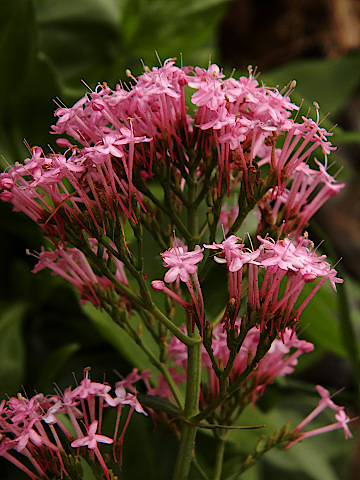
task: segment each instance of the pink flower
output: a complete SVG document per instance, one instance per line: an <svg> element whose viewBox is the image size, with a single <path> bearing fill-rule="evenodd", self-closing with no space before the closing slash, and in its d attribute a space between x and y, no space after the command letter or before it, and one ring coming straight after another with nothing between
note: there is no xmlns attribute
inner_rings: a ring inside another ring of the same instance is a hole
<svg viewBox="0 0 360 480"><path fill-rule="evenodd" d="M345 439L351 438L352 435L347 424L352 420L345 414L344 407L337 405L331 400L329 392L324 388L318 385L316 388L321 397L317 406L296 428L291 432L298 437L294 440L289 442L285 447L285 449L289 448L300 441L306 438L339 429L343 427L345 435ZM305 432L300 431L323 411L328 407L336 411L335 416L337 422L329 425Z"/></svg>
<svg viewBox="0 0 360 480"><path fill-rule="evenodd" d="M165 267L170 267L166 273L164 278L165 282L170 283L179 278L184 282L189 282L189 274L194 274L197 270L196 264L200 262L203 257L202 251L205 250L198 245L196 245L194 251L188 252L188 247L176 246L172 247L161 255L163 259L163 263Z"/></svg>
<svg viewBox="0 0 360 480"><path fill-rule="evenodd" d="M96 420L91 424L87 430L87 435L81 438L79 438L72 442L71 445L74 449L75 448L86 446L90 449L94 449L97 448L97 443L104 443L109 444L113 443L113 439L103 435L97 434L96 433L98 425L98 421Z"/></svg>
<svg viewBox="0 0 360 480"><path fill-rule="evenodd" d="M106 403L112 407L117 407L120 405L129 405L134 408L136 412L141 413L147 415L140 404L135 395L127 393L123 385L121 385L121 382L118 382L115 391L115 398L112 398L110 395L106 394L104 398L105 398Z"/></svg>

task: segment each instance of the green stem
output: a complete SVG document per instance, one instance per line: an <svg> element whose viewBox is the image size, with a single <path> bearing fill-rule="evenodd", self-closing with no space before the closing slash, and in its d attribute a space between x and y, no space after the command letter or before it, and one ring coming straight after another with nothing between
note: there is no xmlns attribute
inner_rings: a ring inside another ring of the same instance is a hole
<svg viewBox="0 0 360 480"><path fill-rule="evenodd" d="M186 395L184 413L185 419L189 419L195 416L199 413L199 404L201 377L201 354L202 342L198 330L192 331L192 325L188 326L188 337L192 339L194 343L188 346L187 381L186 384ZM179 447L173 475L173 480L187 480L189 473L191 464L194 454L194 448L197 429L197 425L190 422L184 421L182 425L181 435ZM188 244L189 250L193 249L198 237L198 221L197 208L194 204L196 197L197 182L196 171L196 166L189 168L188 199L187 216L189 233Z"/></svg>
<svg viewBox="0 0 360 480"><path fill-rule="evenodd" d="M201 349L202 343L198 342L188 346L188 362L185 405L184 412L184 417L187 419L196 416L199 410L200 383L201 379ZM173 476L173 480L187 480L192 460L197 430L197 425L189 422L183 422L181 433L181 437L175 466ZM199 332L194 332L192 336L200 340Z"/></svg>
<svg viewBox="0 0 360 480"><path fill-rule="evenodd" d="M125 322L125 328L136 343L144 352L148 357L152 364L160 371L168 385L180 409L184 409L184 400L182 395L180 391L166 365L160 362L149 347L144 343L142 339L133 327L127 322Z"/></svg>
<svg viewBox="0 0 360 480"><path fill-rule="evenodd" d="M196 457L194 457L192 461L192 463L194 467L197 471L202 479L205 480L210 480L210 479L199 463Z"/></svg>
<svg viewBox="0 0 360 480"><path fill-rule="evenodd" d="M217 439L217 444L215 462L213 480L221 480L221 478L223 463L224 454L226 441L226 431L219 433L219 435Z"/></svg>
<svg viewBox="0 0 360 480"><path fill-rule="evenodd" d="M152 304L151 307L147 308L148 311L153 314L155 318L169 330L183 343L188 346L196 344L201 344L201 339L197 340L188 336L181 331L170 319L157 308L155 304Z"/></svg>

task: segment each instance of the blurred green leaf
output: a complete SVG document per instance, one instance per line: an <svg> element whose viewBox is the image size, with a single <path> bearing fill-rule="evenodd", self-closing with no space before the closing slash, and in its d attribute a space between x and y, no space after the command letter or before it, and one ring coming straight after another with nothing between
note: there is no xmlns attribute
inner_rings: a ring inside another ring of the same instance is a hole
<svg viewBox="0 0 360 480"><path fill-rule="evenodd" d="M66 362L80 349L81 345L74 342L63 345L55 350L48 358L41 371L39 374L38 385L39 390L42 391L46 389L54 380L56 378Z"/></svg>
<svg viewBox="0 0 360 480"><path fill-rule="evenodd" d="M172 472L175 460L177 445L175 437L159 423L155 429L151 416L138 415L134 413L125 436L124 447L124 461L122 471L119 475L119 480L169 480L172 476ZM141 456L141 461L138 460Z"/></svg>
<svg viewBox="0 0 360 480"><path fill-rule="evenodd" d="M331 59L310 59L295 61L263 74L262 78L267 84L272 85L277 84L281 87L288 84L291 80L295 79L297 83L297 87L291 97L293 101L299 104L303 98L309 106L315 101L319 103L323 115L330 112L332 117L343 108L360 85L360 52L356 52L350 55Z"/></svg>
<svg viewBox="0 0 360 480"><path fill-rule="evenodd" d="M6 5L0 7L0 17L2 21L7 20L0 32L0 62L1 66L0 81L0 108L3 109L11 105L14 98L18 95L18 91L26 80L26 76L31 63L33 61L35 52L36 30L34 27L34 17L33 6L31 0L15 0L11 2L6 2ZM4 19L2 10L6 10L6 15Z"/></svg>
<svg viewBox="0 0 360 480"><path fill-rule="evenodd" d="M332 138L332 140L335 145L339 144L343 144L356 142L360 142L360 130L358 131L346 131L342 130L339 126L334 131L334 135Z"/></svg>
<svg viewBox="0 0 360 480"><path fill-rule="evenodd" d="M121 51L131 52L131 63L129 67L139 70L140 66L138 58L142 58L147 62L153 61L155 57L154 52L157 51L161 60L183 54L185 64L200 64L207 63L210 55L214 50L214 32L225 12L229 0L214 0L210 1L198 0L170 0L166 2L159 0L128 0L123 2L119 27L119 52L121 57ZM121 63L117 62L116 69L120 68Z"/></svg>
<svg viewBox="0 0 360 480"><path fill-rule="evenodd" d="M82 309L105 340L115 348L132 366L143 370L148 369L155 373L158 373L157 369L152 365L147 356L143 351L132 339L129 334L117 325L109 316L106 312L99 310L91 304L82 305ZM143 341L149 346L153 353L158 352L158 347L136 312L131 318L132 328L138 329L139 324L141 324L142 336Z"/></svg>
<svg viewBox="0 0 360 480"><path fill-rule="evenodd" d="M33 5L31 0L15 0L11 2L1 2L0 9L0 63L1 67L0 76L0 136L1 152L10 162L21 149L21 144L23 137L19 134L14 106L16 111L16 104L22 97L22 92L26 85L30 69L35 59L37 34L34 17ZM19 110L17 114L20 118L23 112Z"/></svg>
<svg viewBox="0 0 360 480"><path fill-rule="evenodd" d="M27 309L26 304L20 304L11 305L7 307L3 307L0 313L0 399L6 394L10 396L15 394L18 390L23 378L25 357L24 344L21 331L24 315Z"/></svg>
<svg viewBox="0 0 360 480"><path fill-rule="evenodd" d="M166 2L162 0L84 0L55 2L50 0L36 0L36 8L40 34L40 49L53 61L59 75L66 85L65 92L74 99L85 90L79 83L82 78L92 87L98 82L105 81L112 85L125 75L125 68L132 68L137 75L142 69L140 58L152 63L156 62L155 50L162 60L183 53L186 63L207 63L209 56L214 50L214 33L226 10L226 6L231 0L170 0Z"/></svg>
<svg viewBox="0 0 360 480"><path fill-rule="evenodd" d="M303 336L311 341L316 345L325 349L329 352L342 357L346 357L348 352L344 344L341 328L341 324L339 320L339 308L338 299L329 282L326 282L316 294L316 296L306 307L301 317L301 325L304 329Z"/></svg>
<svg viewBox="0 0 360 480"><path fill-rule="evenodd" d="M90 466L86 461L85 459L80 457L80 462L83 469L83 480L96 480L96 477L92 470Z"/></svg>
<svg viewBox="0 0 360 480"><path fill-rule="evenodd" d="M115 59L117 39L117 27L119 2L112 0L64 0L60 1L46 0L36 0L37 17L41 34L40 50L48 56L56 67L59 77L69 86L82 90L80 80L82 79L90 83L107 80L107 69Z"/></svg>
<svg viewBox="0 0 360 480"><path fill-rule="evenodd" d="M346 473L347 463L345 454L349 448L349 443L344 442L342 432L335 431L313 438L307 439L285 451L280 448L273 449L265 454L257 465L261 473L258 478L270 480L275 480L279 478L291 478L295 480L338 480L344 476L338 476L339 472ZM249 405L237 423L243 425L267 424L261 431L251 430L233 430L229 431L230 449L228 456L228 460L225 464L226 475L230 476L241 464L249 453L253 453L255 446L259 439L259 432L267 437L290 421L292 429L316 406L318 398L314 398L315 395L307 395L303 392L294 391L286 394L278 403L277 408L265 414ZM313 420L307 431L333 422L333 413L325 411L320 417ZM253 478L249 470L239 478L249 480ZM343 464L338 462L343 457ZM337 470L332 467L337 464Z"/></svg>

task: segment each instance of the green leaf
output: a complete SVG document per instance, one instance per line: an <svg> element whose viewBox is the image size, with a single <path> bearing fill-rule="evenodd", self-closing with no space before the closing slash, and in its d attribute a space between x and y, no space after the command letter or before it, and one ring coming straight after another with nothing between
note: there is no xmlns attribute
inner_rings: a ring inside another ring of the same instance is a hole
<svg viewBox="0 0 360 480"><path fill-rule="evenodd" d="M83 480L97 480L95 475L90 466L86 461L84 458L80 457L81 466L83 469Z"/></svg>
<svg viewBox="0 0 360 480"><path fill-rule="evenodd" d="M295 445L288 450L272 450L263 468L268 470L270 465L275 467L275 474L268 477L272 479L278 478L279 472L287 472L288 476L297 480L303 479L320 480L337 480L344 477L338 475L333 466L336 465L338 470L345 474L346 468L346 464L349 458L349 443L346 443L341 432L336 431L316 437L307 439ZM333 414L329 412L324 412L319 420L317 418L307 429L309 430L324 425L332 423L333 419ZM291 419L291 411L287 408L283 409L279 408L273 411L271 416L274 423L280 424L285 416ZM293 398L292 402L295 406L302 400ZM303 396L303 403L308 405L310 410L310 405ZM300 419L299 414L295 414L296 421ZM295 421L291 424L296 424Z"/></svg>
<svg viewBox="0 0 360 480"><path fill-rule="evenodd" d="M297 102L304 98L310 106L314 100L318 102L321 108L323 114L330 112L332 116L345 106L351 96L356 90L360 83L360 53L358 52L349 55L331 59L309 59L296 61L285 65L266 73L262 75L262 79L269 84L277 84L281 87L288 84L291 80L295 79L297 83L296 91L291 95L292 100Z"/></svg>
<svg viewBox="0 0 360 480"><path fill-rule="evenodd" d="M358 131L345 131L340 128L341 127L337 127L334 131L334 135L332 138L332 140L335 145L340 144L352 143L356 142L360 142L360 130Z"/></svg>
<svg viewBox="0 0 360 480"><path fill-rule="evenodd" d="M10 106L18 93L19 88L23 85L26 79L26 75L31 63L34 59L35 49L36 31L34 21L34 14L31 0L14 0L11 2L2 2L0 9L0 17L3 24L0 33L0 63L1 67L0 80L0 108L2 109L6 106Z"/></svg>
<svg viewBox="0 0 360 480"><path fill-rule="evenodd" d="M13 161L18 153L23 151L22 141L23 137L18 131L18 124L17 115L24 118L24 112L16 108L17 102L21 101L23 91L27 84L29 72L35 60L37 33L34 16L32 0L15 0L10 2L1 2L0 9L0 63L1 67L0 76L0 132L1 154L5 156L8 161Z"/></svg>
<svg viewBox="0 0 360 480"><path fill-rule="evenodd" d="M51 383L52 383L59 373L64 365L81 347L79 343L68 343L56 349L50 356L47 360L42 369L40 374L37 387L42 391L46 390Z"/></svg>
<svg viewBox="0 0 360 480"><path fill-rule="evenodd" d="M90 84L99 81L109 81L107 72L109 67L115 59L117 40L117 23L119 16L119 2L112 0L63 0L59 2L51 0L37 0L36 5L37 15L41 37L40 49L50 58L56 67L59 75L68 86L81 87L80 80L83 79Z"/></svg>
<svg viewBox="0 0 360 480"><path fill-rule="evenodd" d="M326 434L305 440L284 451L281 447L268 451L256 465L261 473L259 477L269 480L275 480L279 478L290 478L294 480L337 480L344 477L338 473L345 474L350 458L349 442L344 441L342 432L334 431ZM261 434L268 436L272 434L290 421L293 429L316 406L317 402L316 394L307 395L303 390L299 396L299 391L294 391L290 394L286 392L278 403L277 408L265 413L248 406L237 423L246 424L266 423L266 428L259 430L231 430L228 434L229 441L228 452L229 463L225 464L228 477L237 470L249 453L253 455L257 443ZM312 421L307 430L310 430L333 423L333 412L324 411L320 416ZM250 479L246 473L239 478ZM228 471L228 466L232 466L232 471Z"/></svg>
<svg viewBox="0 0 360 480"><path fill-rule="evenodd" d="M345 347L341 330L341 324L339 320L339 310L337 294L333 291L329 282L326 282L316 294L315 298L307 305L301 317L301 326L305 327L303 335L317 346L321 347L334 354L343 357L347 357L348 353L347 348Z"/></svg>
<svg viewBox="0 0 360 480"><path fill-rule="evenodd" d="M137 393L137 397L140 403L157 411L162 411L170 415L179 415L182 413L177 406L166 400L166 399L150 395L142 394Z"/></svg>
<svg viewBox="0 0 360 480"><path fill-rule="evenodd" d="M6 308L3 308L0 314L0 398L7 394L10 396L15 394L19 388L23 379L25 356L25 349L22 337L22 325L25 313L27 309L26 304L20 304L11 305Z"/></svg>
<svg viewBox="0 0 360 480"><path fill-rule="evenodd" d="M202 64L207 63L210 55L215 49L215 31L225 12L229 0L169 0L165 2L161 0L127 0L122 3L119 26L119 54L115 68L118 75L124 71L124 62L132 62L125 65L138 74L142 67L137 58L142 58L146 62L153 63L155 59L155 51L157 51L161 60L178 55L182 52L185 64ZM123 52L128 52L126 58Z"/></svg>

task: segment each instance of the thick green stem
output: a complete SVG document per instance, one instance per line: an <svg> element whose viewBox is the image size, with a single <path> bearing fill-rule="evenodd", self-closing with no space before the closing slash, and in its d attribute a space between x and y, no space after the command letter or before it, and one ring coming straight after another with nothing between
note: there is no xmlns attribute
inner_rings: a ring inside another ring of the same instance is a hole
<svg viewBox="0 0 360 480"><path fill-rule="evenodd" d="M198 341L188 346L188 360L187 371L186 394L184 413L184 417L188 420L199 413L199 405L201 374L201 350L202 344L200 335L197 330L193 331L190 324L188 330L188 335L192 340ZM194 451L195 440L198 426L185 420L182 426L180 443L173 476L173 480L187 480L189 473ZM196 169L196 165L189 169L188 196L188 203L187 212L188 228L190 235L188 242L189 249L192 250L198 240L198 221L197 208L194 204L196 197L197 184Z"/></svg>
<svg viewBox="0 0 360 480"><path fill-rule="evenodd" d="M187 215L188 229L191 236L191 240L188 245L190 251L193 249L195 245L199 240L198 215L198 207L195 203L196 200L197 186L196 168L192 168L189 172L190 179L188 183L188 202Z"/></svg>
<svg viewBox="0 0 360 480"><path fill-rule="evenodd" d="M197 415L199 411L200 381L201 381L201 342L188 346L188 361L186 395L184 416L187 420ZM197 425L189 422L185 421L182 426L180 443L173 476L173 480L187 480L192 460L197 430ZM194 332L193 337L200 339L198 332Z"/></svg>
<svg viewBox="0 0 360 480"><path fill-rule="evenodd" d="M220 433L217 439L217 444L215 462L213 480L221 480L221 478L223 463L224 454L226 441L226 431L224 431Z"/></svg>

